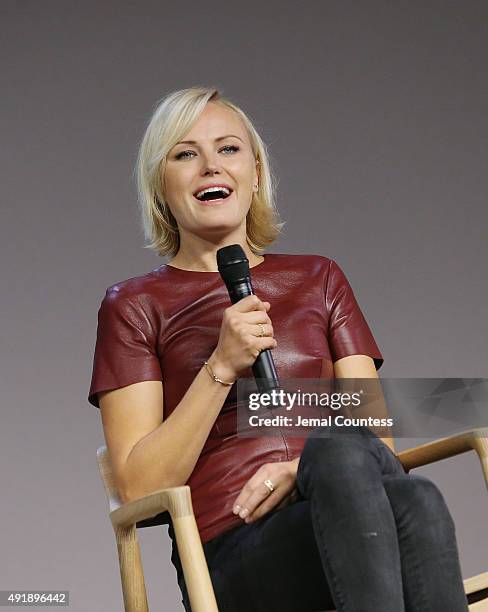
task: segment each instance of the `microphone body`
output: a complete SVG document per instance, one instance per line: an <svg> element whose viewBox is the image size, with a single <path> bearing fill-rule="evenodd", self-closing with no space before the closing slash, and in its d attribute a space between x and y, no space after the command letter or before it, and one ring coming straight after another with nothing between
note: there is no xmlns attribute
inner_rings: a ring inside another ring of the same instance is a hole
<svg viewBox="0 0 488 612"><path fill-rule="evenodd" d="M246 297L254 294L250 274L248 260L241 246L236 244L221 248L217 251L218 268L221 275L228 290L231 303L233 304ZM276 369L270 349L264 349L257 357L252 367L252 371L255 378L258 390L261 393L268 392L274 389L278 389L280 385Z"/></svg>

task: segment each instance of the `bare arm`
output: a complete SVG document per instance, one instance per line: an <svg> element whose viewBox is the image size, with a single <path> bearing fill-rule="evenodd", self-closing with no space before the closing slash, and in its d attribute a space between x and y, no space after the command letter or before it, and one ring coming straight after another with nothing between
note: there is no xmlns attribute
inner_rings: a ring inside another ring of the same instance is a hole
<svg viewBox="0 0 488 612"><path fill-rule="evenodd" d="M374 363L373 359L366 355L351 355L338 360L334 364L334 374L336 378L360 378L379 379ZM377 417L382 418L388 418L388 413L383 394L378 386L378 396L374 404L368 404L367 410L369 414L373 414ZM382 441L395 453L393 436L387 435L381 437Z"/></svg>
<svg viewBox="0 0 488 612"><path fill-rule="evenodd" d="M167 419L163 419L163 385L161 381L144 381L99 394L99 400L105 437L113 468L117 488L123 502L131 501L158 489L185 484L193 471L213 425L231 388L213 380L203 365L186 393ZM256 296L248 296L225 310L218 344L208 361L215 374L224 381L233 382L241 371L253 364L260 350L277 346L273 336L258 337L261 322L273 334L271 322L267 314L269 303L260 301Z"/></svg>
<svg viewBox="0 0 488 612"><path fill-rule="evenodd" d="M115 470L122 500L127 502L161 488L185 484L193 470L214 423L231 388L214 381L203 366L178 405L167 419L163 421L163 387L161 381L146 381L101 394L100 403L107 446L110 450L112 463L117 463ZM208 361L216 374L219 370L213 356Z"/></svg>

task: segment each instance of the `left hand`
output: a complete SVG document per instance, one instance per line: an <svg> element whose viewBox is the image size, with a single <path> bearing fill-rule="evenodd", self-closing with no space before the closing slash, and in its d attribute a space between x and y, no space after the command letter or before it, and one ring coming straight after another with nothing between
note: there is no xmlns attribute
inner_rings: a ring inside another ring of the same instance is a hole
<svg viewBox="0 0 488 612"><path fill-rule="evenodd" d="M297 496L296 479L299 457L291 461L270 463L262 465L246 484L234 502L233 511L244 519L246 523L250 523L260 518L273 509L279 509L294 501ZM274 491L270 492L264 482L268 478L274 486Z"/></svg>

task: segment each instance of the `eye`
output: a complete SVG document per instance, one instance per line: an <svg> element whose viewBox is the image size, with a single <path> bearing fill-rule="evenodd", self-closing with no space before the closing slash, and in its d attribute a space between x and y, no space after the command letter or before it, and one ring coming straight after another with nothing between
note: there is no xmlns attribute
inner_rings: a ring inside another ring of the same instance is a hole
<svg viewBox="0 0 488 612"><path fill-rule="evenodd" d="M179 160L180 159L187 159L191 156L187 154L191 154L194 155L194 151L188 150L186 150L179 153L175 156L175 159ZM241 149L237 146L233 145L227 145L223 147L222 147L219 152L226 150L229 151L236 152L240 150Z"/></svg>
<svg viewBox="0 0 488 612"><path fill-rule="evenodd" d="M239 151L239 147L238 147L234 145L228 145L224 147L220 150L226 150L224 149L231 150L234 152Z"/></svg>
<svg viewBox="0 0 488 612"><path fill-rule="evenodd" d="M178 160L181 159L189 157L185 154L193 153L195 152L186 150L179 153L174 158Z"/></svg>

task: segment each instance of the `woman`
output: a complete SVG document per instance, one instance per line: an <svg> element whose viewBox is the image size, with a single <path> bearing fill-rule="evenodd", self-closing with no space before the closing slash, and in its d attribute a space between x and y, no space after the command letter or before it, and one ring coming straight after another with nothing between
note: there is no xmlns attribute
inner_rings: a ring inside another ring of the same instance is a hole
<svg viewBox="0 0 488 612"><path fill-rule="evenodd" d="M172 261L142 276L110 286L101 304L89 402L101 409L104 432L122 501L129 501L164 487L190 484L196 517L220 611L310 612L334 608L340 611L466 611L453 523L439 490L426 478L405 474L388 438L382 440L361 426L350 436L342 436L337 428L306 439L286 435L250 438L236 436L236 378L252 375L250 368L262 349L271 349L280 378L375 378L383 359L341 268L331 259L317 255L261 254L282 231L274 203L274 186L265 146L248 117L213 88L193 88L172 93L157 106L142 141L138 162L138 185L148 246ZM216 267L216 251L229 244L240 244L248 257L255 294L232 305ZM174 563L186 610L191 610L171 527Z"/></svg>

